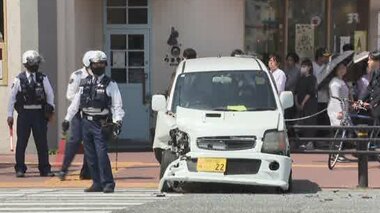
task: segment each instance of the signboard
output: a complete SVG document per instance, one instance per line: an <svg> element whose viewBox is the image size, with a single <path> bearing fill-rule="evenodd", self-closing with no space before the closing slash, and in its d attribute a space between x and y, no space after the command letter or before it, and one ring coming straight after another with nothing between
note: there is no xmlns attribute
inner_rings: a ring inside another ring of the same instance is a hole
<svg viewBox="0 0 380 213"><path fill-rule="evenodd" d="M295 50L299 55L301 58L306 57L311 57L313 56L314 46L314 29L313 25L309 24L296 24L296 30L295 35L296 33L295 42Z"/></svg>
<svg viewBox="0 0 380 213"><path fill-rule="evenodd" d="M358 52L366 51L367 49L367 31L355 31L354 36L354 42L355 52L360 53Z"/></svg>

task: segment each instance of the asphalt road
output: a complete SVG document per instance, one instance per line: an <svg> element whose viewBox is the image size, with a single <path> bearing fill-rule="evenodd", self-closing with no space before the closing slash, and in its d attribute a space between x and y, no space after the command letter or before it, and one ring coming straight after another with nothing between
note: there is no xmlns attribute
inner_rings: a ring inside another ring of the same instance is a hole
<svg viewBox="0 0 380 213"><path fill-rule="evenodd" d="M217 193L185 194L184 196L172 197L169 199L148 203L128 209L113 211L118 213L125 212L135 213L148 212L164 213L205 212L230 213L233 212L245 213L258 212L295 212L299 213L342 212L365 212L378 213L380 208L380 190L324 190L322 191L306 193L282 194L260 193L256 194L248 193L243 194L239 193Z"/></svg>

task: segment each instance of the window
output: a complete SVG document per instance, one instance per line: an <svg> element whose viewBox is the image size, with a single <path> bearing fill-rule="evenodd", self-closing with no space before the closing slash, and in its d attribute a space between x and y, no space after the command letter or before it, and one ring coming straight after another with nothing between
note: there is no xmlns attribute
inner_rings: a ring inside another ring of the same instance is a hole
<svg viewBox="0 0 380 213"><path fill-rule="evenodd" d="M331 26L333 35L330 39L333 46L333 51L338 53L342 51L342 48L344 44L348 43L352 44L356 51L358 52L367 50L368 43L366 40L369 27L368 24L369 23L368 16L369 0L334 0L332 3L332 24Z"/></svg>
<svg viewBox="0 0 380 213"><path fill-rule="evenodd" d="M281 0L246 0L245 31L245 49L247 53L252 54L258 54L262 60L263 59L266 64L269 54L274 53L282 54L284 51L284 35L285 29L284 25L285 9L285 1Z"/></svg>
<svg viewBox="0 0 380 213"><path fill-rule="evenodd" d="M7 38L6 29L6 4L5 6L6 1L2 0L0 0L0 12L1 10L0 17L0 85L7 85L7 61L6 42Z"/></svg>
<svg viewBox="0 0 380 213"><path fill-rule="evenodd" d="M107 24L128 25L141 25L148 24L148 0L107 0Z"/></svg>
<svg viewBox="0 0 380 213"><path fill-rule="evenodd" d="M301 58L306 57L313 59L314 53L317 48L327 48L327 28L328 24L326 11L327 7L325 0L289 0L288 13L288 52L296 52Z"/></svg>

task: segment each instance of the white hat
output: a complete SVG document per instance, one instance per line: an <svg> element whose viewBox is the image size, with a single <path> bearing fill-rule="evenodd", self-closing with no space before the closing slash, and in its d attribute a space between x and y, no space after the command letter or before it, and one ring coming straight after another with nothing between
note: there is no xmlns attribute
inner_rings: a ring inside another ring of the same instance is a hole
<svg viewBox="0 0 380 213"><path fill-rule="evenodd" d="M90 63L91 62L95 62L93 63L102 62L107 62L107 56L103 51L97 50L99 51L93 51L96 53L90 55L92 56L89 58Z"/></svg>
<svg viewBox="0 0 380 213"><path fill-rule="evenodd" d="M83 64L85 67L89 67L90 65L90 59L92 56L93 55L97 52L93 50L89 50L91 51L87 51L84 55L82 60Z"/></svg>
<svg viewBox="0 0 380 213"><path fill-rule="evenodd" d="M38 64L43 61L43 59L39 54L37 51L33 50L29 50L25 52L24 52L22 56L22 63L25 64Z"/></svg>

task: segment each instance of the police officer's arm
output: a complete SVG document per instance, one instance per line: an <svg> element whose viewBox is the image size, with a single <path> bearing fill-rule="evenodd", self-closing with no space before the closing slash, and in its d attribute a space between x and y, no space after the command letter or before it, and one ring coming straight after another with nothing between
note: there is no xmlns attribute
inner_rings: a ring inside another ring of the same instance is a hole
<svg viewBox="0 0 380 213"><path fill-rule="evenodd" d="M121 122L123 118L125 113L123 109L122 100L120 92L116 83L111 81L107 88L107 95L111 97L112 101L111 111L113 116L113 121L114 123Z"/></svg>
<svg viewBox="0 0 380 213"><path fill-rule="evenodd" d="M20 83L20 82L19 78L15 78L15 79L11 87L10 92L10 97L8 107L8 117L13 117L14 110L14 106L16 102L16 97L17 93L21 90Z"/></svg>
<svg viewBox="0 0 380 213"><path fill-rule="evenodd" d="M65 117L65 121L71 121L72 119L79 110L80 101L80 97L83 90L83 89L84 88L80 87L79 91L76 93L69 107L68 108L67 113Z"/></svg>
<svg viewBox="0 0 380 213"><path fill-rule="evenodd" d="M71 74L68 86L67 85L66 97L69 101L73 101L74 98L76 93L78 92L78 88L80 84L81 80L81 79L80 75L76 74L76 72L75 72Z"/></svg>
<svg viewBox="0 0 380 213"><path fill-rule="evenodd" d="M51 85L47 77L44 77L43 82L44 90L46 94L47 103L51 105L54 109L55 108L54 101L54 93Z"/></svg>

